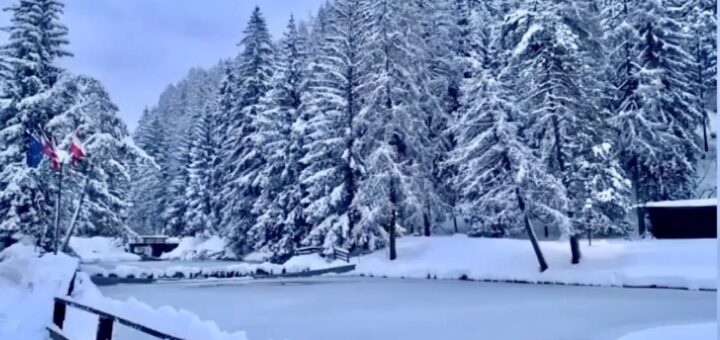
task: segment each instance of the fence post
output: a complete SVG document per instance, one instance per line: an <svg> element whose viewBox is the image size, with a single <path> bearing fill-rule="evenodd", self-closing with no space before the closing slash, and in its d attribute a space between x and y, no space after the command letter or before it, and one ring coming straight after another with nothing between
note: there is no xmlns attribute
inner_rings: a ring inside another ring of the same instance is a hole
<svg viewBox="0 0 720 340"><path fill-rule="evenodd" d="M99 317L99 323L96 338L96 340L112 340L112 331L114 319L103 316Z"/></svg>
<svg viewBox="0 0 720 340"><path fill-rule="evenodd" d="M55 299L54 301L53 318L53 322L59 329L63 329L63 327L66 311L66 306L64 302L58 299Z"/></svg>

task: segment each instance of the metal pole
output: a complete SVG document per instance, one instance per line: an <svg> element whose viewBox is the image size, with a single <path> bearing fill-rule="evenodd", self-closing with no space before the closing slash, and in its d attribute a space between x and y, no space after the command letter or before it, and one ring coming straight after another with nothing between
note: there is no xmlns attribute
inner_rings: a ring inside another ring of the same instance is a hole
<svg viewBox="0 0 720 340"><path fill-rule="evenodd" d="M56 205L56 210L54 230L54 253L56 256L58 252L59 238L59 228L61 203L62 193L63 171L63 164L61 161L59 166L58 183L58 189Z"/></svg>

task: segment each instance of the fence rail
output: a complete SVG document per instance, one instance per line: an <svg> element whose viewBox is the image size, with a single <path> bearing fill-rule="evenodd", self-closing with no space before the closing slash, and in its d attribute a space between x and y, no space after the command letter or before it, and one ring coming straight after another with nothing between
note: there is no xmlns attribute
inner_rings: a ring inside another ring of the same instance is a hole
<svg viewBox="0 0 720 340"><path fill-rule="evenodd" d="M66 312L68 306L99 316L99 321L96 336L96 340L112 340L113 325L116 321L121 324L129 327L151 336L161 339L174 340L184 340L156 330L92 307L81 304L71 299L59 297L56 297L54 302L53 319L53 326L47 327L50 337L55 340L59 339L64 340L70 340L62 333L63 325L65 320Z"/></svg>
<svg viewBox="0 0 720 340"><path fill-rule="evenodd" d="M311 254L318 253L322 252L323 248L321 247L302 247L304 248L300 248L296 249L295 254L298 255L306 255Z"/></svg>
<svg viewBox="0 0 720 340"><path fill-rule="evenodd" d="M335 247L333 249L333 256L335 259L342 260L349 263L350 261L350 252L347 250Z"/></svg>

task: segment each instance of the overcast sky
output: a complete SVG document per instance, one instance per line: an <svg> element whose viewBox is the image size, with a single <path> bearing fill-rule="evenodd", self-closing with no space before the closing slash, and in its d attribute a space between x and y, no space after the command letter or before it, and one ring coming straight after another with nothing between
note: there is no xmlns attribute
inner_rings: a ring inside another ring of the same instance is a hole
<svg viewBox="0 0 720 340"><path fill-rule="evenodd" d="M76 55L60 63L72 72L92 76L102 81L120 109L120 115L133 130L144 107L155 105L159 95L168 84L179 81L194 66L211 66L221 59L235 56L239 51L238 43L246 22L255 6L259 5L274 37L280 36L292 13L299 19L306 18L318 9L323 0L65 0L65 13L63 20L70 30L70 50ZM0 13L1 26L7 26L9 13ZM16 0L0 0L3 8ZM7 36L0 36L4 42Z"/></svg>

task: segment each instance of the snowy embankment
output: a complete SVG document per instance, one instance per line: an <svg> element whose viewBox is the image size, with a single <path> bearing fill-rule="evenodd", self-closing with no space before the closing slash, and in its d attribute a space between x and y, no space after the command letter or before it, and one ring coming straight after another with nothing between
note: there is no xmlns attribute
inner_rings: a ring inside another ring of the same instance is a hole
<svg viewBox="0 0 720 340"><path fill-rule="evenodd" d="M47 338L46 327L52 323L53 297L65 295L74 272L78 265L77 259L63 254L56 255L48 254L38 257L32 246L16 244L0 252L0 287L3 297L0 301L0 339L9 339L38 340ZM78 273L75 290L70 298L77 302L118 316L168 334L188 339L206 339L243 340L247 338L243 332L227 333L220 330L214 322L202 321L192 313L168 307L156 309L135 300L120 301L104 297L90 281L85 273ZM66 335L74 339L93 339L98 317L68 306L64 330Z"/></svg>
<svg viewBox="0 0 720 340"><path fill-rule="evenodd" d="M161 259L166 260L185 260L183 261L213 259L218 258L225 254L225 249L227 248L226 241L217 236L214 236L207 239L203 239L194 237L185 237L180 240L178 247L171 251L161 255Z"/></svg>
<svg viewBox="0 0 720 340"><path fill-rule="evenodd" d="M718 323L701 323L703 324L698 324L671 326L660 327L632 333L617 339L620 340L646 340L650 339L655 340L685 340L689 339L696 340L714 340L718 339Z"/></svg>
<svg viewBox="0 0 720 340"><path fill-rule="evenodd" d="M354 274L394 277L450 279L464 279L489 281L628 287L652 287L717 290L717 243L715 239L699 240L647 240L641 241L603 240L593 241L592 247L582 243L583 260L579 265L570 265L570 250L567 242L541 242L541 246L550 268L543 273L539 273L537 261L529 241L524 240L469 238L458 235L449 237L406 237L398 240L398 260L388 261L386 249L354 260L359 262Z"/></svg>
<svg viewBox="0 0 720 340"><path fill-rule="evenodd" d="M83 263L108 262L140 261L140 256L126 252L123 248L122 244L123 240L103 237L93 237L89 238L77 237L71 237L69 244L70 248L78 255Z"/></svg>
<svg viewBox="0 0 720 340"><path fill-rule="evenodd" d="M110 268L103 267L98 265L83 265L82 270L90 276L113 277L126 279L141 278L168 279L227 278L247 277L257 275L272 275L298 273L341 266L348 264L340 261L328 261L316 254L294 257L284 264L262 263L240 263L223 266L213 265L209 266L183 265L181 261L176 265L154 268L120 264Z"/></svg>

